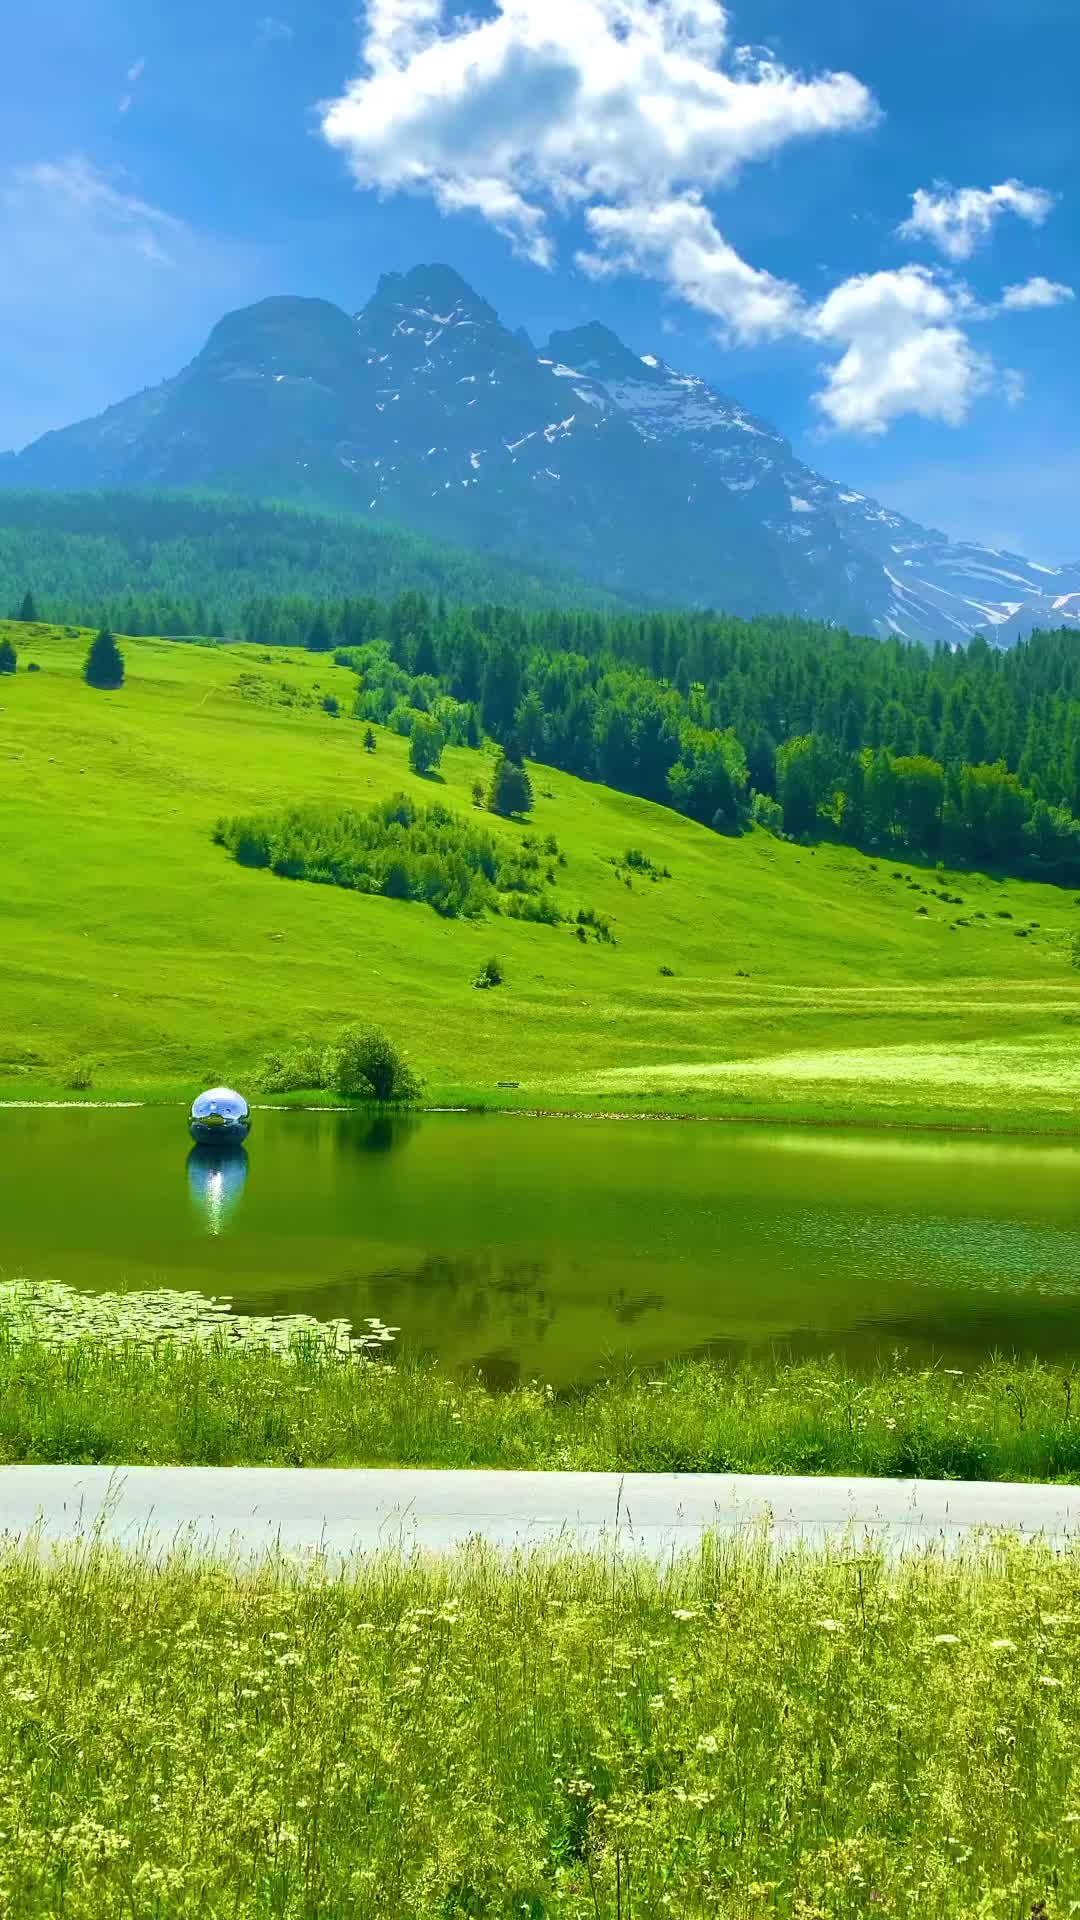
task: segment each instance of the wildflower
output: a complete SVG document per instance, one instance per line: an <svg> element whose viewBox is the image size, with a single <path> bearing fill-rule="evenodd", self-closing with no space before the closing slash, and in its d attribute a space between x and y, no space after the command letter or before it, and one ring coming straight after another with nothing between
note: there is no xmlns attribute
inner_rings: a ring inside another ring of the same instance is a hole
<svg viewBox="0 0 1080 1920"><path fill-rule="evenodd" d="M842 1623L832 1618L827 1617L816 1620L814 1624L823 1631L831 1633L841 1633L845 1630Z"/></svg>
<svg viewBox="0 0 1080 1920"><path fill-rule="evenodd" d="M673 1618L681 1622L690 1621L700 1617L698 1610L682 1608L673 1609Z"/></svg>
<svg viewBox="0 0 1080 1920"><path fill-rule="evenodd" d="M719 1750L719 1742L714 1734L707 1734L700 1737L697 1742L697 1750L714 1756Z"/></svg>
<svg viewBox="0 0 1080 1920"><path fill-rule="evenodd" d="M1053 1689L1061 1689L1064 1683L1059 1679L1050 1675L1040 1675L1038 1678L1038 1683L1043 1686Z"/></svg>
<svg viewBox="0 0 1080 1920"><path fill-rule="evenodd" d="M1015 1643L1008 1639L997 1639L989 1643L990 1650L1001 1651L1015 1651Z"/></svg>
<svg viewBox="0 0 1080 1920"><path fill-rule="evenodd" d="M954 1634L946 1633L934 1636L933 1644L938 1645L954 1645L959 1644L959 1636Z"/></svg>

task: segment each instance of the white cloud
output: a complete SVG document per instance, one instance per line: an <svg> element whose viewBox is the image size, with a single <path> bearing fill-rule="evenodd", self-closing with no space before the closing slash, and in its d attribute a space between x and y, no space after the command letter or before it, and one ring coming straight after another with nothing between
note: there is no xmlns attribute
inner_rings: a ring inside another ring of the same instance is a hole
<svg viewBox="0 0 1080 1920"><path fill-rule="evenodd" d="M173 372L190 357L192 345L229 307L276 287L276 264L246 243L201 232L139 194L127 179L107 176L86 157L76 155L0 172L0 215L7 270L21 297L0 304L0 363L11 375L0 384L0 447L19 445L50 427L62 426Z"/></svg>
<svg viewBox="0 0 1080 1920"><path fill-rule="evenodd" d="M980 243L989 237L996 222L1008 212L1035 226L1043 225L1054 208L1054 196L1043 188L1027 186L1017 180L1010 180L987 189L969 187L956 189L938 182L935 192L920 188L913 196L912 213L897 231L904 238L926 240L952 261L970 260Z"/></svg>
<svg viewBox="0 0 1080 1920"><path fill-rule="evenodd" d="M1073 301L1076 297L1073 289L1067 285L1052 281L1043 276L1036 276L1024 283L1007 287L1002 297L1001 306L1005 311L1020 311L1049 309Z"/></svg>
<svg viewBox="0 0 1080 1920"><path fill-rule="evenodd" d="M294 39L294 28L290 22L276 15L268 14L262 17L257 24L255 36L256 46L260 48L290 45Z"/></svg>
<svg viewBox="0 0 1080 1920"><path fill-rule="evenodd" d="M127 115L134 103L135 91L146 69L147 62L145 57L139 57L129 68L126 76L128 85L128 89L119 102L118 110L121 116Z"/></svg>
<svg viewBox="0 0 1080 1920"><path fill-rule="evenodd" d="M323 111L323 135L344 153L359 185L371 190L429 194L443 210L475 209L499 227L525 256L547 266L554 255L547 227L552 210L651 207L731 181L744 163L772 155L796 139L873 125L878 111L867 89L850 74L795 75L764 54L728 47L728 11L715 0L496 0L492 17L448 19L442 0L368 0L361 77Z"/></svg>
<svg viewBox="0 0 1080 1920"><path fill-rule="evenodd" d="M8 186L0 192L0 204L11 216L21 213L39 217L43 223L43 241L58 228L73 231L87 240L93 237L127 249L158 267L171 268L193 236L184 222L116 186L84 156L72 155L59 162L48 162L16 169Z"/></svg>
<svg viewBox="0 0 1080 1920"><path fill-rule="evenodd" d="M578 254L579 264L594 277L620 271L638 271L660 279L687 303L719 320L725 333L743 344L792 332L801 322L804 302L798 288L746 263L718 231L709 209L696 198L688 196L650 206L598 207L588 210L586 221L597 252Z"/></svg>
<svg viewBox="0 0 1080 1920"><path fill-rule="evenodd" d="M959 323L968 313L967 297L918 266L854 277L835 289L813 314L809 330L818 340L844 349L839 360L828 369L825 386L814 400L831 425L841 430L868 435L881 434L898 416L909 413L957 427L966 417L974 400L992 385L992 363L977 351Z"/></svg>

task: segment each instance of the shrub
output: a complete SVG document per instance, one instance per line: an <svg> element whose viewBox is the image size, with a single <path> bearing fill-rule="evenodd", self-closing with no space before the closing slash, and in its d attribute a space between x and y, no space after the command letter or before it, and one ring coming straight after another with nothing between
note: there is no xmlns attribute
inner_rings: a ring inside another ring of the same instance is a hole
<svg viewBox="0 0 1080 1920"><path fill-rule="evenodd" d="M375 1027L358 1026L347 1027L327 1048L323 1062L323 1084L343 1097L373 1098L383 1103L402 1102L415 1099L420 1091L420 1083L409 1067L403 1055L385 1033Z"/></svg>
<svg viewBox="0 0 1080 1920"><path fill-rule="evenodd" d="M659 973L662 977L669 978L674 978L675 974L674 969L665 964L660 966Z"/></svg>
<svg viewBox="0 0 1080 1920"><path fill-rule="evenodd" d="M111 632L107 629L102 629L91 643L84 665L83 676L86 684L100 690L117 690L124 685L125 671L123 657Z"/></svg>
<svg viewBox="0 0 1080 1920"><path fill-rule="evenodd" d="M579 909L577 919L579 931L591 929L596 939L601 942L615 945L616 941L611 921L606 915L591 907Z"/></svg>
<svg viewBox="0 0 1080 1920"><path fill-rule="evenodd" d="M10 639L5 638L0 641L0 675L7 675L14 674L17 670L17 652Z"/></svg>
<svg viewBox="0 0 1080 1920"><path fill-rule="evenodd" d="M504 976L501 964L497 957L491 956L483 963L473 984L478 989L485 990L497 987L503 984Z"/></svg>
<svg viewBox="0 0 1080 1920"><path fill-rule="evenodd" d="M213 836L242 865L271 868L275 875L406 900L423 901L446 916L478 913L486 907L498 908L500 894L537 897L544 891L537 849L515 848L506 853L480 824L440 804L423 808L405 794L396 794L367 811L297 807L275 813L221 820ZM541 909L519 916L556 922L561 916L548 894Z"/></svg>
<svg viewBox="0 0 1080 1920"><path fill-rule="evenodd" d="M322 703L323 710L332 717L338 717L340 712L340 707L337 697L332 694L328 694L323 698Z"/></svg>
<svg viewBox="0 0 1080 1920"><path fill-rule="evenodd" d="M80 1092L90 1090L93 1085L93 1065L89 1060L83 1059L72 1062L66 1070L64 1083L67 1089Z"/></svg>
<svg viewBox="0 0 1080 1920"><path fill-rule="evenodd" d="M268 1053L256 1077L256 1084L259 1091L270 1094L319 1089L323 1084L323 1053L311 1043L306 1043L287 1053Z"/></svg>
<svg viewBox="0 0 1080 1920"><path fill-rule="evenodd" d="M751 816L754 822L766 831L778 837L784 832L784 817L783 808L778 800L769 795L754 791L751 797Z"/></svg>

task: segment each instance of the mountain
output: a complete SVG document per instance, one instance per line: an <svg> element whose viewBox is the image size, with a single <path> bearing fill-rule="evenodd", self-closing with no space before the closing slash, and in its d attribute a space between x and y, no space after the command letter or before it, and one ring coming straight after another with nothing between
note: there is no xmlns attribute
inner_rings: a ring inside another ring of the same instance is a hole
<svg viewBox="0 0 1080 1920"><path fill-rule="evenodd" d="M540 353L449 267L432 266L383 277L367 307L354 319L320 299L276 298L224 318L196 359L177 377L0 461L0 485L23 489L206 488L316 502L407 527L524 564L544 562L640 604L714 605L736 613L794 612L880 633L956 642L984 629L1005 645L1036 624L1080 623L1080 566L1052 570L988 548L957 544L808 469L777 430L702 382L650 355L638 356L599 324L556 334Z"/></svg>

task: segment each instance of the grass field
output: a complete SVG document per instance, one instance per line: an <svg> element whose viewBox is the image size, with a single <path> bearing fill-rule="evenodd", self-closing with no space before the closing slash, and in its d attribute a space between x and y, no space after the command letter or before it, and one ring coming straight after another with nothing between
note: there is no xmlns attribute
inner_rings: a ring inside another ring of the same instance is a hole
<svg viewBox="0 0 1080 1920"><path fill-rule="evenodd" d="M238 1318L220 1334L221 1318L208 1314L201 1338L190 1296L170 1305L168 1296L67 1296L57 1313L41 1308L42 1293L13 1288L0 1301L0 1463L89 1463L198 1466L401 1467L559 1471L774 1473L1080 1483L1080 1393L1070 1366L996 1361L969 1372L887 1363L859 1373L835 1358L793 1364L774 1359L677 1362L656 1374L621 1366L593 1387L558 1396L538 1381L493 1394L481 1382L403 1357L391 1364L343 1358L341 1329L306 1330ZM381 1357L394 1350L376 1334L373 1350Z"/></svg>
<svg viewBox="0 0 1080 1920"><path fill-rule="evenodd" d="M280 1920L521 1920L663 1920L664 1915L839 1920L880 1913L948 1920L1065 1920L1080 1900L1080 1693L1077 1682L1080 1576L1076 1559L1005 1545L889 1566L864 1550L774 1558L749 1541L667 1568L546 1556L509 1564L481 1554L432 1565L370 1561L341 1578L297 1577L281 1564L249 1577L177 1560L151 1571L88 1549L56 1565L8 1551L0 1557L0 1908L10 1920L280 1916Z"/></svg>
<svg viewBox="0 0 1080 1920"><path fill-rule="evenodd" d="M177 1098L217 1079L246 1084L266 1049L368 1018L387 1026L426 1076L428 1101L606 1111L654 1111L1073 1129L1080 1100L1080 982L1068 952L1079 918L1073 896L1045 886L940 873L832 847L800 848L757 833L722 839L667 810L537 767L535 828L565 848L557 895L569 913L588 906L613 917L619 945L581 944L571 932L507 920L445 921L425 907L282 880L237 866L210 839L219 815L294 802L362 802L405 788L471 812L471 787L491 762L468 750L448 750L438 783L409 774L406 741L381 729L375 755L362 751L363 728L321 708L331 690L349 710L354 680L327 657L127 640L127 686L117 694L91 691L80 679L85 633L0 625L20 648L20 673L0 680L0 809L4 823L4 883L0 906L0 1099L70 1098L74 1063L92 1063L94 1097ZM672 878L626 880L615 865L637 846ZM478 993L471 983L493 949L506 968L503 988ZM528 830L517 823L488 822L510 842Z"/></svg>

